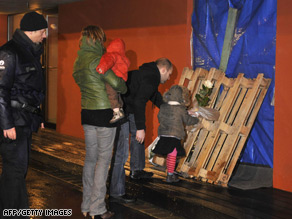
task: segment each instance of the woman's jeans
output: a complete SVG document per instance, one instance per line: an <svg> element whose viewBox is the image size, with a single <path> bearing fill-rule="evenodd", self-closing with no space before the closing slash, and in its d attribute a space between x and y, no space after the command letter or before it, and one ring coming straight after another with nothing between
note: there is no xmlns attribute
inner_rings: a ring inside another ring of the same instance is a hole
<svg viewBox="0 0 292 219"><path fill-rule="evenodd" d="M89 212L90 216L103 214L107 211L106 206L105 200L106 192L106 184L108 173L110 163L112 155L112 151L116 132L116 128L98 127L90 125L83 125L85 136L86 153L84 165L83 170L83 201L81 207L82 212Z"/></svg>

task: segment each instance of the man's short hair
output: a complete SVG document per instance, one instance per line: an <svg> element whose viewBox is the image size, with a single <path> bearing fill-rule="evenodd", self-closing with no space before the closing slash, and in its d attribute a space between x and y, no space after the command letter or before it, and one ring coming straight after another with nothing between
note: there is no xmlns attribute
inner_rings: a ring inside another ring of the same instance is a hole
<svg viewBox="0 0 292 219"><path fill-rule="evenodd" d="M172 63L168 60L170 59L164 58L160 58L155 61L158 68L160 68L164 67L168 70L167 71L171 69L172 67Z"/></svg>

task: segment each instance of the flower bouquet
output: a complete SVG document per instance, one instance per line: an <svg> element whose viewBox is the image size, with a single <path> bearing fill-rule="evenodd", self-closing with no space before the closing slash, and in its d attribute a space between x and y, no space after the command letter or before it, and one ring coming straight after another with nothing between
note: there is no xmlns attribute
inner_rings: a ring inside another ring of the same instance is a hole
<svg viewBox="0 0 292 219"><path fill-rule="evenodd" d="M219 111L212 108L205 107L209 105L210 98L209 98L212 92L213 88L213 84L210 80L206 80L202 85L202 87L196 96L196 100L194 101L193 106L189 111L189 114L196 117L201 117L205 119L210 121L214 121L218 120L220 115ZM194 126L191 131L195 131L202 127L198 125L198 127Z"/></svg>
<svg viewBox="0 0 292 219"><path fill-rule="evenodd" d="M199 93L195 95L197 102L198 100L198 105L202 107L203 107L207 106L210 100L209 96L210 96L212 92L213 86L212 82L210 80L206 80L202 85L202 87L199 92Z"/></svg>

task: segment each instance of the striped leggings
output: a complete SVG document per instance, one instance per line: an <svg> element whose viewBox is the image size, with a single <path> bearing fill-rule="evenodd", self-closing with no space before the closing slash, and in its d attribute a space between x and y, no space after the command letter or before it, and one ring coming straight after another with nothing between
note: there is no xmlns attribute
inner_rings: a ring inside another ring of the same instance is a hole
<svg viewBox="0 0 292 219"><path fill-rule="evenodd" d="M167 155L166 165L167 167L167 172L172 174L174 171L176 162L177 152L176 147L172 152Z"/></svg>

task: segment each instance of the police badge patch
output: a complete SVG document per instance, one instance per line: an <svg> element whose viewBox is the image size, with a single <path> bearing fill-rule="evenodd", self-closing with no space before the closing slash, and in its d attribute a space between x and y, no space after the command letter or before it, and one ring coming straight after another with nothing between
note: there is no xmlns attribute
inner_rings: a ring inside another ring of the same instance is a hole
<svg viewBox="0 0 292 219"><path fill-rule="evenodd" d="M0 60L0 70L5 70L5 66L3 65L5 64L4 60Z"/></svg>

